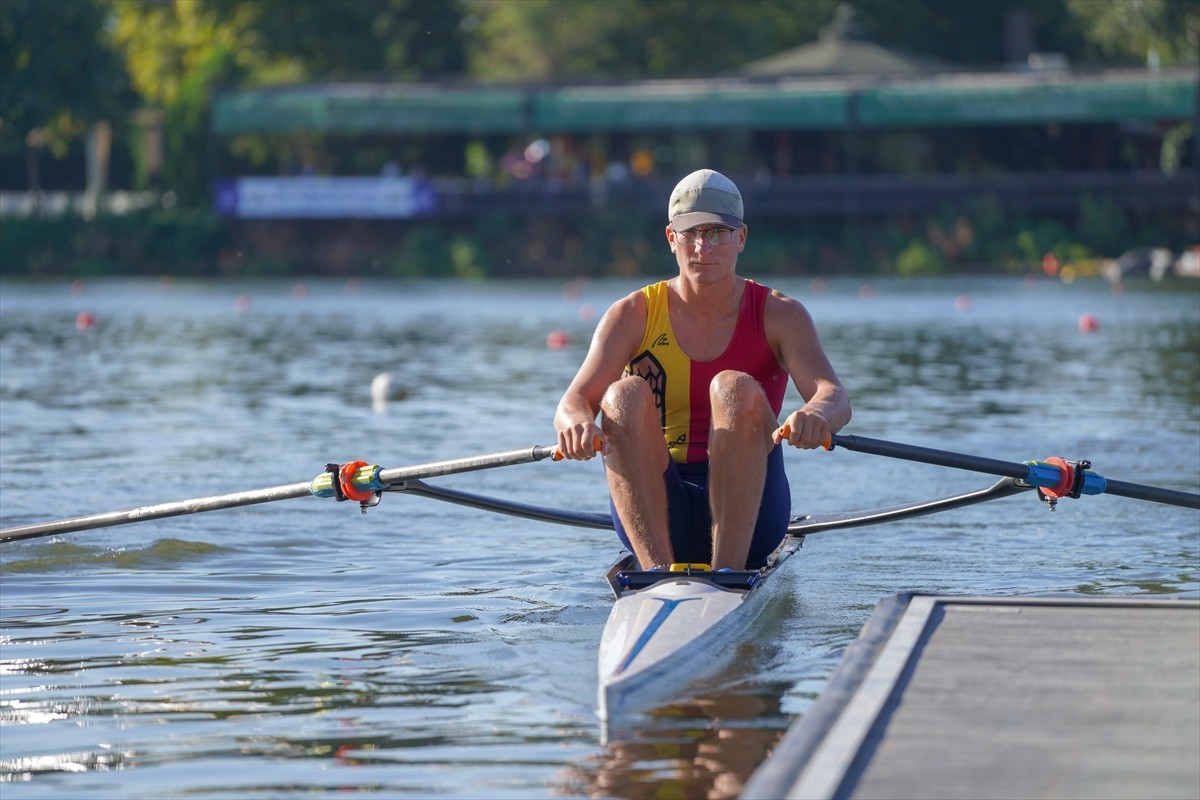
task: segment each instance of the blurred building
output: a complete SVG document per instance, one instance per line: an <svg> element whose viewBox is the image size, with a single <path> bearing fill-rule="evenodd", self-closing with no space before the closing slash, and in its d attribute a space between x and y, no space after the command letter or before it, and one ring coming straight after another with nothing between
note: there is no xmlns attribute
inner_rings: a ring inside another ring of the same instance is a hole
<svg viewBox="0 0 1200 800"><path fill-rule="evenodd" d="M700 80L654 80L582 85L326 84L227 92L214 98L214 149L224 213L246 215L236 201L242 179L270 179L281 192L301 190L300 171L357 180L359 189L343 184L347 198L385 179L413 194L395 203L396 214L471 217L502 209L510 213L572 214L602 205L656 213L678 176L705 165L737 179L755 216L881 215L933 211L988 200L1013 212L1070 213L1087 198L1125 209L1197 209L1199 76L1192 70L1076 70L1058 55L1033 52L1028 19L1015 13L1005 33L1010 65L983 73L880 46L864 36L846 5L815 42L746 65L734 75ZM250 164L238 158L235 143L243 137L270 137L281 155L275 162ZM406 177L380 177L381 166L398 160Z"/></svg>
<svg viewBox="0 0 1200 800"><path fill-rule="evenodd" d="M1180 136L1181 125L1196 131L1198 78L1194 71L1032 71L982 73L943 72L913 76L751 77L547 87L443 85L318 85L224 93L216 98L213 117L215 162L223 179L244 178L265 168L241 163L227 146L235 137L258 136L318 143L327 161L346 163L350 152L408 153L399 161L407 174L418 168L428 176L436 199L428 213L471 215L494 205L528 204L540 213L573 210L639 185L625 203L657 202L677 177L704 164L738 178L758 214L880 213L941 208L986 193L1016 210L1053 211L1077 206L1083 194L1109 199L1120 207L1180 207L1196 202L1197 136ZM467 175L462 157L471 143L482 144L497 167L491 178ZM382 163L324 172L332 176L379 175ZM290 172L281 164L270 164L265 173L276 176Z"/></svg>

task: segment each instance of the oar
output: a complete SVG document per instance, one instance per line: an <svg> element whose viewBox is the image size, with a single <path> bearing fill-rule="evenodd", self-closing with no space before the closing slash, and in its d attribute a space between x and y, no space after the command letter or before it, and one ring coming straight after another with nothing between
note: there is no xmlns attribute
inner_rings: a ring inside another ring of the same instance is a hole
<svg viewBox="0 0 1200 800"><path fill-rule="evenodd" d="M527 504L501 498L497 498L461 490L432 485L415 479L392 484L387 491L418 495L472 508L500 513L532 520L578 527L612 530L614 526L611 514L607 512L584 512Z"/></svg>
<svg viewBox="0 0 1200 800"><path fill-rule="evenodd" d="M1200 495L1181 491L1105 478L1087 468L1086 461L1074 465L1057 458L1043 462L1035 461L1016 463L853 435L834 434L824 447L829 450L839 447L854 451L1012 478L1041 489L1053 499L1064 496L1077 497L1081 494L1109 494L1196 509L1200 509Z"/></svg>
<svg viewBox="0 0 1200 800"><path fill-rule="evenodd" d="M788 534L796 535L881 524L968 506L1029 491L1032 487L1021 484L1011 478L1003 478L987 488L942 498L878 509L812 514L792 517L788 527ZM580 527L612 530L613 517L608 513L575 511L551 507L537 506L456 489L431 485L420 480L411 480L389 486L388 491L413 494L478 509L501 513L532 520Z"/></svg>
<svg viewBox="0 0 1200 800"><path fill-rule="evenodd" d="M329 464L330 469L310 481L141 507L123 511L104 513L14 527L0 530L0 543L113 526L130 523L310 496L329 497L343 495L342 499L361 500L364 512L370 502L367 498L391 485L405 481L539 461L549 457L558 460L556 446L534 446L520 449L435 462L414 466L385 469L359 461L343 466Z"/></svg>

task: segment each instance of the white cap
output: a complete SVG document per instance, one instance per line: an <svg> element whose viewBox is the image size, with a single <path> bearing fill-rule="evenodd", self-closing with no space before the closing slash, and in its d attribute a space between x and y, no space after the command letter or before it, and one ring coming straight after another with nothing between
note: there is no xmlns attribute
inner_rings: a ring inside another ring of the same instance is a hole
<svg viewBox="0 0 1200 800"><path fill-rule="evenodd" d="M722 174L710 169L703 169L692 173L681 180L674 189L669 200L668 213L670 224L676 230L686 230L705 223L716 223L736 228L743 227L743 203L739 190L733 182Z"/></svg>

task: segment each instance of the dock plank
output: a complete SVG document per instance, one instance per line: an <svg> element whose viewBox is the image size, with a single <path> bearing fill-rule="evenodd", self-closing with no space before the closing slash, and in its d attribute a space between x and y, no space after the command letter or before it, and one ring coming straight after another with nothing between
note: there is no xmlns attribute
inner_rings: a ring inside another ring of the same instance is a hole
<svg viewBox="0 0 1200 800"><path fill-rule="evenodd" d="M956 598L919 595L908 599L903 614L889 611L895 622L873 647L847 654L842 666L858 676L830 701L836 708L813 709L784 739L748 785L743 797L923 798L1200 798L1200 603L1186 601L1095 598Z"/></svg>

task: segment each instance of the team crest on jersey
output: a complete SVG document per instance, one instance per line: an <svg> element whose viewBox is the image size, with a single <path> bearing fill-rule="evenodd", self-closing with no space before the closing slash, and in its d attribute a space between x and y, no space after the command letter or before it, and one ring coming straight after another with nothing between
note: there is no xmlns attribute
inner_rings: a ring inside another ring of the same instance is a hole
<svg viewBox="0 0 1200 800"><path fill-rule="evenodd" d="M631 361L629 365L629 374L638 376L646 381L650 386L654 399L656 409L660 415L662 426L666 426L665 406L666 392L666 374L661 364L649 350L645 350Z"/></svg>

